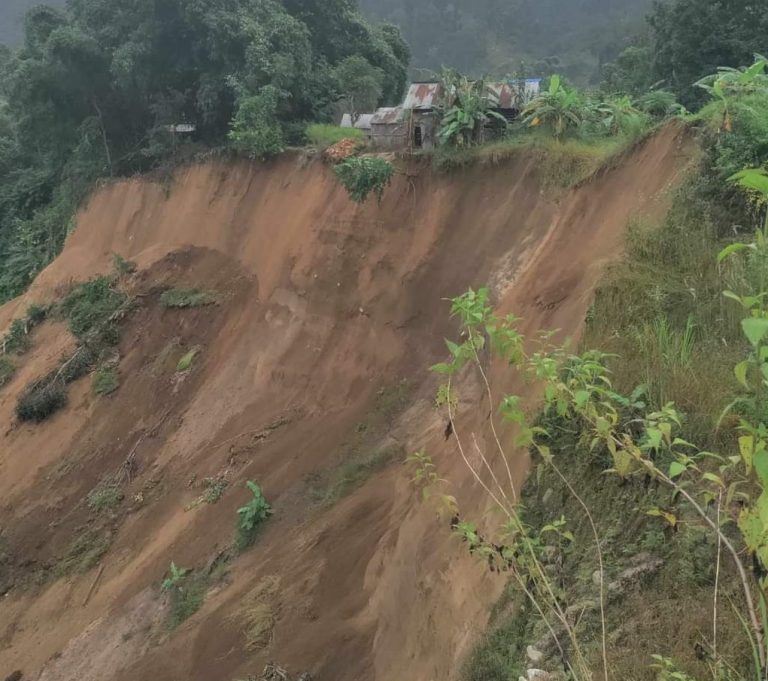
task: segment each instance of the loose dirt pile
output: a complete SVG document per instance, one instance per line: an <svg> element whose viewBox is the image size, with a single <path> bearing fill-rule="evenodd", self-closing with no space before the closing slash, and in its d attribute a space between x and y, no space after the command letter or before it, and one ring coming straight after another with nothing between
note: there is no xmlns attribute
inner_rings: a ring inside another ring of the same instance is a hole
<svg viewBox="0 0 768 681"><path fill-rule="evenodd" d="M523 333L555 328L578 337L602 263L618 255L627 219L640 214L657 217L691 150L684 133L672 126L631 152L621 165L578 189L556 196L543 193L534 160L524 153L495 168L475 168L438 178L425 166L414 166L394 180L381 205L353 206L324 164L290 156L266 165L206 163L179 172L170 190L140 179L102 187L83 210L63 254L39 276L28 295L0 309L0 329L32 303L55 300L74 282L110 270L112 253L136 262L139 270L124 283L138 301L123 327L120 345L120 387L111 397L94 397L87 378L72 385L67 408L42 425L18 425L13 414L16 397L30 381L48 372L74 344L61 323L47 322L33 334L33 350L21 359L11 383L0 389L0 568L10 580L0 604L0 678L19 668L27 679L51 681L130 679L223 681L257 675L271 660L294 677L308 671L316 681L449 679L485 623L488 605L503 585L463 552L430 509L420 504L402 464L403 454L425 447L435 458L466 510L475 510L482 497L457 462L431 399L436 384L425 368L444 357L443 338L455 335L443 299L488 282L498 305L521 316ZM171 561L214 578L202 609L171 633L158 586ZM275 510L253 549L229 561L236 511L248 499L245 480L258 481ZM57 568L97 519L107 545L95 568L58 577ZM159 295L170 287L215 292L216 304L184 309L164 308ZM97 517L88 496L121 470L120 502ZM481 445L487 428L488 406L479 397L461 406ZM335 505L321 505L310 492L312 479L331 480ZM515 385L501 366L492 368L494 391ZM190 369L179 372L179 360L194 349ZM527 463L521 453L516 473L522 478Z"/></svg>

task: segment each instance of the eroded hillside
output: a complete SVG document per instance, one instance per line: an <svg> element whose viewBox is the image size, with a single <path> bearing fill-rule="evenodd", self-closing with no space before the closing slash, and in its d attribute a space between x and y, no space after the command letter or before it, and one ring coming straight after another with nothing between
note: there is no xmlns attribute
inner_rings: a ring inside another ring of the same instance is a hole
<svg viewBox="0 0 768 681"><path fill-rule="evenodd" d="M429 508L421 505L401 460L423 446L442 462L464 507L483 499L458 463L432 400L435 383L425 368L443 357L443 338L455 332L443 299L488 283L499 308L521 315L526 336L547 328L578 337L602 265L620 252L624 227L632 216L657 217L691 153L688 136L673 124L626 155L616 166L570 192L543 191L535 155L523 152L495 167L476 167L448 176L435 176L426 165L403 166L381 204L352 205L323 162L292 155L264 165L207 162L179 172L170 186L139 179L103 186L85 206L61 256L40 275L27 295L0 308L0 329L22 314L30 304L57 301L76 283L111 270L113 253L138 264L120 285L136 302L123 321L119 349L120 388L108 397L95 397L86 378L70 385L67 407L42 424L18 424L15 400L30 382L48 373L75 344L63 321L49 320L36 329L10 383L0 389L0 520L4 598L0 602L0 676L20 669L26 678L50 681L128 679L227 681L257 673L268 659L321 680L449 679L487 619L487 607L504 584L464 552ZM174 630L168 629L168 603L158 587L171 562L212 576L203 607ZM237 509L247 500L246 480L259 481L275 511L252 548L236 557L230 551ZM77 540L90 530L103 545L91 568L60 570ZM171 287L215 292L215 304L177 309L161 305L160 294ZM89 493L118 476L121 500L104 514L88 503ZM477 399L461 406L482 447L489 407L477 389ZM256 641L248 637L249 614L258 605L266 623ZM206 498L208 479L226 482L215 500ZM510 381L503 367L492 367L494 388ZM179 372L179 359L195 349L192 367ZM526 473L525 454L519 453L517 475Z"/></svg>

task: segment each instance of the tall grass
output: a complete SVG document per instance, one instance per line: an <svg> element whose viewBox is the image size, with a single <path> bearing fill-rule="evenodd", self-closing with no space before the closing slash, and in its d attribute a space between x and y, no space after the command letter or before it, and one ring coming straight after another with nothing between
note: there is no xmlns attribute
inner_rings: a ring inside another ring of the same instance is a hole
<svg viewBox="0 0 768 681"><path fill-rule="evenodd" d="M346 139L352 139L361 143L365 141L365 134L361 130L354 128L343 128L338 126L322 124L310 124L306 130L306 137L310 144L319 148L324 149Z"/></svg>
<svg viewBox="0 0 768 681"><path fill-rule="evenodd" d="M719 267L714 256L725 242L711 220L713 206L701 193L699 174L695 174L677 190L670 213L660 227L654 227L637 223L630 226L624 259L609 270L598 290L588 320L584 342L587 347L599 347L622 358L612 363L615 386L627 394L640 385L646 386L648 396L656 408L673 401L688 417L689 435L707 443L724 405L730 402L737 388L731 368L743 357L745 348L740 323L742 313L737 304L724 298L721 291L729 289L739 292L749 290L749 282L768 273L768 264L751 260L746 267L733 260Z"/></svg>

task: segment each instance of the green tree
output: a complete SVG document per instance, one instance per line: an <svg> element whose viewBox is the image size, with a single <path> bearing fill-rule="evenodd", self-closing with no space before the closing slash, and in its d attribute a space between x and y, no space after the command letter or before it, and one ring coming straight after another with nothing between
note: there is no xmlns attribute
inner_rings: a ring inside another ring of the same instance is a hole
<svg viewBox="0 0 768 681"><path fill-rule="evenodd" d="M265 86L259 94L246 96L241 99L229 135L231 141L236 149L252 158L259 158L266 159L283 151L283 141L281 129L276 117L279 96L277 89L273 86Z"/></svg>
<svg viewBox="0 0 768 681"><path fill-rule="evenodd" d="M346 58L335 67L334 75L338 83L338 90L342 93L348 111L354 116L360 113L373 111L377 106L382 96L385 75L383 70L370 64L367 59L357 54Z"/></svg>

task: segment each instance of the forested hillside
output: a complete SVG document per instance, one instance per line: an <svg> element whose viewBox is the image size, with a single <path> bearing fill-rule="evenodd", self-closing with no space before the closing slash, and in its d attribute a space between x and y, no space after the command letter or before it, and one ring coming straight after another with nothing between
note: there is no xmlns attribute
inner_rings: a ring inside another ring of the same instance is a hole
<svg viewBox="0 0 768 681"><path fill-rule="evenodd" d="M541 76L557 70L581 83L597 82L600 77L600 66L616 57L627 44L630 38L644 27L643 17L651 5L651 0L457 0L449 4L439 0L360 0L364 10L373 16L390 21L400 26L413 50L413 67L437 70L444 64L477 74L506 75L524 70Z"/></svg>

